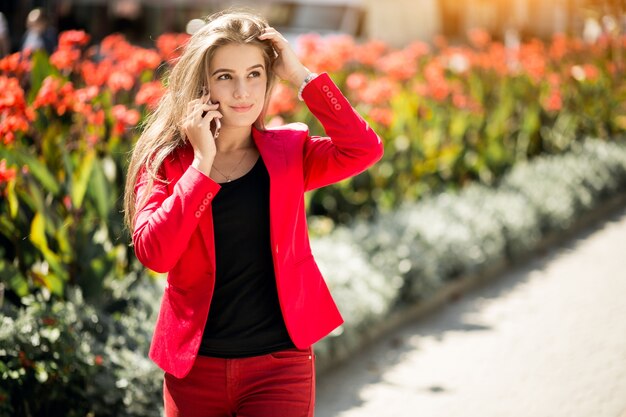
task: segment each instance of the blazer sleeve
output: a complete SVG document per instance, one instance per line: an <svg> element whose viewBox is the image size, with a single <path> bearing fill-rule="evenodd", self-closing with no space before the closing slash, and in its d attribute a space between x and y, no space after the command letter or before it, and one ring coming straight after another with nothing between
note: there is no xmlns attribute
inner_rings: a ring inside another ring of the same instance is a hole
<svg viewBox="0 0 626 417"><path fill-rule="evenodd" d="M192 234L219 190L220 186L210 178L190 165L175 184L170 196L168 189L168 184L161 181L155 181L146 204L137 211L134 220L133 242L136 256L144 266L157 272L168 272L175 266L187 246ZM140 176L135 187L136 195L136 202L140 201L147 190L146 183L146 174L145 170Z"/></svg>
<svg viewBox="0 0 626 417"><path fill-rule="evenodd" d="M355 175L365 170L381 159L383 152L383 144L380 138L353 108L327 74L323 73L306 85L302 93L303 99L314 116L320 121L329 137L308 136L304 144L303 153L304 184L307 191L334 183Z"/></svg>

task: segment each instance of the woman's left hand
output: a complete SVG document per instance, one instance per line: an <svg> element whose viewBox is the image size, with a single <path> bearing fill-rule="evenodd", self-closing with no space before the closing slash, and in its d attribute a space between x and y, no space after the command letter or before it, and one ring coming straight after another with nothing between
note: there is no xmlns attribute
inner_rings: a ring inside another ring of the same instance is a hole
<svg viewBox="0 0 626 417"><path fill-rule="evenodd" d="M270 40L278 54L277 60L274 64L274 70L279 78L290 82L298 89L310 71L302 64L286 39L275 29L271 27L267 27L262 35L258 38L262 40Z"/></svg>

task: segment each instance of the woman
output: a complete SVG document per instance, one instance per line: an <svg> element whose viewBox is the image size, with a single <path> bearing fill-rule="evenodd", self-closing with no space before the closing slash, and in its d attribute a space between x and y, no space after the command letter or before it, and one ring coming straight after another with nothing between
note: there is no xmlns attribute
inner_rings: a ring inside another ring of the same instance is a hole
<svg viewBox="0 0 626 417"><path fill-rule="evenodd" d="M192 36L169 77L168 90L149 119L131 157L126 187L125 210L137 257L149 269L169 273L149 356L165 371L164 400L166 416L312 416L314 400L314 359L310 346L343 322L312 256L308 238L303 193L353 176L369 167L383 155L381 140L352 108L328 76L312 74L300 62L286 40L258 16L240 12L228 12L211 16L205 25ZM262 123L275 77L291 83L314 115L320 120L330 137L312 137L301 123L266 130Z"/></svg>

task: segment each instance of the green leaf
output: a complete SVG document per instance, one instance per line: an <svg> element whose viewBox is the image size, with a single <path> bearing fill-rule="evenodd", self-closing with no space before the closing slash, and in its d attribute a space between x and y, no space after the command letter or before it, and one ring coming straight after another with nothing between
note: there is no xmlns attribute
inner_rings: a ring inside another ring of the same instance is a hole
<svg viewBox="0 0 626 417"><path fill-rule="evenodd" d="M72 176L72 182L71 197L74 207L81 208L93 167L96 154L94 149L91 149L84 157L79 166Z"/></svg>
<svg viewBox="0 0 626 417"><path fill-rule="evenodd" d="M49 62L49 58L46 52L42 50L39 50L34 52L32 56L31 83L28 99L29 104L32 104L45 78L50 75L60 76L60 72Z"/></svg>
<svg viewBox="0 0 626 417"><path fill-rule="evenodd" d="M31 223L30 239L34 246L43 252L45 250L49 250L47 240L45 233L45 220L43 215L39 212L35 214L35 215Z"/></svg>
<svg viewBox="0 0 626 417"><path fill-rule="evenodd" d="M49 248L45 231L45 219L41 212L37 212L35 215L31 224L31 230L30 239L34 246L41 252L51 268L57 275L51 274L42 278L50 290L57 294L62 295L63 291L62 281L67 281L68 277L67 272L64 268L59 256L52 252Z"/></svg>
<svg viewBox="0 0 626 417"><path fill-rule="evenodd" d="M6 192L7 190L7 198L9 206L9 212L12 219L15 219L17 216L19 206L19 202L17 198L15 190L16 183L15 179L8 182Z"/></svg>
<svg viewBox="0 0 626 417"><path fill-rule="evenodd" d="M105 176L103 166L103 160L97 160L93 167L93 171L88 188L88 193L95 203L98 214L101 219L106 219L110 209L110 198L111 188Z"/></svg>
<svg viewBox="0 0 626 417"><path fill-rule="evenodd" d="M17 162L23 165L27 165L32 174L41 184L46 189L56 195L59 191L60 187L55 177L48 169L45 164L39 161L38 159L23 152L16 155Z"/></svg>

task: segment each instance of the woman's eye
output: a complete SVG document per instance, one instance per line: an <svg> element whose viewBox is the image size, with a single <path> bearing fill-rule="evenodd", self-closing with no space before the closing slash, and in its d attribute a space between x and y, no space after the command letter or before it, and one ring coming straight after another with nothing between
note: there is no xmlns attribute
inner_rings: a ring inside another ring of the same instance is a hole
<svg viewBox="0 0 626 417"><path fill-rule="evenodd" d="M258 71L254 71L250 73L249 76L250 77L254 78L255 77L260 77L261 75L262 74Z"/></svg>
<svg viewBox="0 0 626 417"><path fill-rule="evenodd" d="M229 74L223 74L218 76L218 80L226 80L231 78Z"/></svg>

